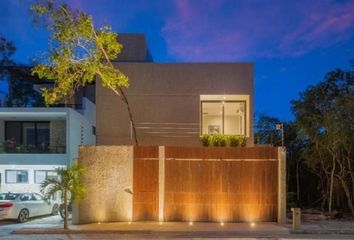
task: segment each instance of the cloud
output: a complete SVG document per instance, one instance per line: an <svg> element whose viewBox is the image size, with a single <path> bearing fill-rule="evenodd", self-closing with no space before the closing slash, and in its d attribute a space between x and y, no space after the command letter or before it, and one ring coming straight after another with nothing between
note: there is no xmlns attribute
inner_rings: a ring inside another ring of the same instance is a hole
<svg viewBox="0 0 354 240"><path fill-rule="evenodd" d="M272 58L298 56L317 48L327 47L347 41L354 37L354 1L312 0L290 1L274 0L270 1L256 0L224 0L203 0L199 1L187 0L174 0L174 12L166 20L161 32L167 43L169 52L180 60L191 61L222 61L253 58L257 57Z"/></svg>

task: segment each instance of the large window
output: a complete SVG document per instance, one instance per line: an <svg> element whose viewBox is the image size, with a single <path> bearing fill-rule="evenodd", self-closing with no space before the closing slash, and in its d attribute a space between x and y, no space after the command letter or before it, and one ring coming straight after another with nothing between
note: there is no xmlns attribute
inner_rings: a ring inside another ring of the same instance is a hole
<svg viewBox="0 0 354 240"><path fill-rule="evenodd" d="M7 146L10 151L12 146L13 150L18 150L19 145L24 146L27 148L36 148L37 150L46 151L48 148L50 139L49 138L49 122L26 122L10 121L5 122L5 138L7 142Z"/></svg>
<svg viewBox="0 0 354 240"><path fill-rule="evenodd" d="M6 178L6 182L7 184L22 183L28 183L28 171L22 170L6 170L5 172Z"/></svg>
<svg viewBox="0 0 354 240"><path fill-rule="evenodd" d="M50 178L57 179L58 175L57 177L57 172L52 170L36 170L35 173L35 183L39 184L43 182L46 179Z"/></svg>
<svg viewBox="0 0 354 240"><path fill-rule="evenodd" d="M237 135L245 135L246 125L246 105L245 101L201 101L201 134L214 134Z"/></svg>

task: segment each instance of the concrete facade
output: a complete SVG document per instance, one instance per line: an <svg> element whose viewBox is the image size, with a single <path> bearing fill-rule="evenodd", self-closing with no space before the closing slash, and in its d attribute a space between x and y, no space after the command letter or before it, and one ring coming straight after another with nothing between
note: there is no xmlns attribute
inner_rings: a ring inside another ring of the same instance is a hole
<svg viewBox="0 0 354 240"><path fill-rule="evenodd" d="M201 132L201 96L204 95L227 99L228 96L242 100L246 97L247 115L246 129L248 146L253 145L253 95L254 91L253 63L150 63L146 62L132 63L117 63L117 67L129 77L130 85L126 92L136 125L138 140L140 145L196 146L201 146L199 139ZM117 96L110 90L102 87L98 80L96 86L97 124L97 145L123 145L132 144L131 129L127 111L125 106Z"/></svg>

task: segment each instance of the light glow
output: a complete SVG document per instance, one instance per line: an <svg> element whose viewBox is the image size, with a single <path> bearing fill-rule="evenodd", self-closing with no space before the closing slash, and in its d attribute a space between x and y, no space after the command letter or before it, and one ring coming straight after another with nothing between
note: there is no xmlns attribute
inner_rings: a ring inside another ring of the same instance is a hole
<svg viewBox="0 0 354 240"><path fill-rule="evenodd" d="M98 224L101 224L101 222L98 222Z"/></svg>
<svg viewBox="0 0 354 240"><path fill-rule="evenodd" d="M159 222L160 225L164 224L162 223L164 222Z"/></svg>
<svg viewBox="0 0 354 240"><path fill-rule="evenodd" d="M190 220L189 225L192 226L193 224L192 220L191 222Z"/></svg>
<svg viewBox="0 0 354 240"><path fill-rule="evenodd" d="M220 225L223 226L224 226L224 222L220 222Z"/></svg>
<svg viewBox="0 0 354 240"><path fill-rule="evenodd" d="M131 223L132 222L128 222L129 226Z"/></svg>
<svg viewBox="0 0 354 240"><path fill-rule="evenodd" d="M253 223L252 221L250 224L251 227L254 227L255 225L254 221Z"/></svg>

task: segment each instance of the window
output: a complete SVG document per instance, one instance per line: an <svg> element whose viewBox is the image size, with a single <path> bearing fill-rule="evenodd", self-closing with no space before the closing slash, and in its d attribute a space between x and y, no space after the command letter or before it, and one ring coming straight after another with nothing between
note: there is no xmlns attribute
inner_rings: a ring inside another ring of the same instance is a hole
<svg viewBox="0 0 354 240"><path fill-rule="evenodd" d="M28 171L22 170L6 170L5 172L6 178L6 182L7 184L20 183L28 183Z"/></svg>
<svg viewBox="0 0 354 240"><path fill-rule="evenodd" d="M39 184L43 182L45 179L52 178L57 179L57 172L52 170L36 170L35 173L35 183Z"/></svg>
<svg viewBox="0 0 354 240"><path fill-rule="evenodd" d="M246 105L245 101L201 101L201 134L214 134L237 135L245 135L246 125Z"/></svg>
<svg viewBox="0 0 354 240"><path fill-rule="evenodd" d="M40 151L45 151L48 149L50 140L49 137L49 122L26 122L10 121L6 121L5 124L5 139L9 142L7 147L11 150L16 150L19 145L25 145L28 151L32 147L34 147Z"/></svg>

